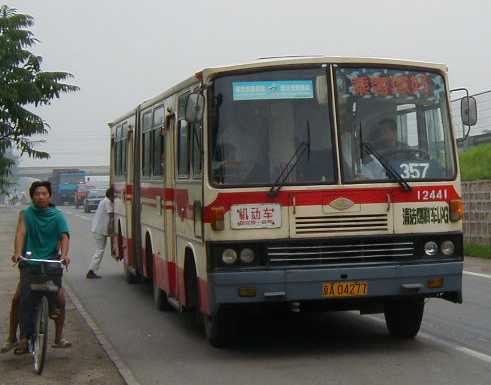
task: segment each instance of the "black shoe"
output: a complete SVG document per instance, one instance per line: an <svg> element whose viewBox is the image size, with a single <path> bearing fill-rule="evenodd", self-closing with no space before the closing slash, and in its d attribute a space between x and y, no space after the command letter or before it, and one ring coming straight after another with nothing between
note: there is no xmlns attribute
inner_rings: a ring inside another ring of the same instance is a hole
<svg viewBox="0 0 491 385"><path fill-rule="evenodd" d="M91 270L90 269L86 276L87 279L97 279L102 277L98 275Z"/></svg>

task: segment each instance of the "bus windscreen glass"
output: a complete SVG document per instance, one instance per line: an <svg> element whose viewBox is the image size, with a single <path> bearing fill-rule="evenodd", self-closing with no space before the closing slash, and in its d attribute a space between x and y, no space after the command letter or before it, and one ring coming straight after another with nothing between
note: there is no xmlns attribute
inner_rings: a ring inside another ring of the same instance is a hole
<svg viewBox="0 0 491 385"><path fill-rule="evenodd" d="M336 75L338 134L340 142L342 178L344 182L368 182L393 180L384 163L405 179L415 181L424 180L448 180L455 177L455 164L447 99L444 78L439 74L434 72L391 68L375 68L345 67L336 69Z"/></svg>
<svg viewBox="0 0 491 385"><path fill-rule="evenodd" d="M283 181L285 185L316 184L333 184L335 179L333 145L327 89L326 68L319 68L311 69L275 70L225 76L215 79L212 105L210 109L211 119L211 182L217 186L261 186L274 184L282 172L286 170L283 175L290 174Z"/></svg>

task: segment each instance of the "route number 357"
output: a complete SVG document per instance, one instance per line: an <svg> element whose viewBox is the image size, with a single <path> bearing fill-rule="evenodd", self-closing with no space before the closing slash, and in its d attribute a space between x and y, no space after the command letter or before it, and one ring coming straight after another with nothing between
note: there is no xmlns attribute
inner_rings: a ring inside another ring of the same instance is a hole
<svg viewBox="0 0 491 385"><path fill-rule="evenodd" d="M413 179L425 178L429 167L429 163L402 163L401 165L400 163L401 173L402 178Z"/></svg>

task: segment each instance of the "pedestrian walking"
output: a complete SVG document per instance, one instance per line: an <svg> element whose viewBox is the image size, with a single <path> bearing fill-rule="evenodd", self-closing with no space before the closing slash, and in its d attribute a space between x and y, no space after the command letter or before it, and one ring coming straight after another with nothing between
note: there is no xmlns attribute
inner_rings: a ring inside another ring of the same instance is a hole
<svg viewBox="0 0 491 385"><path fill-rule="evenodd" d="M97 274L106 248L107 237L111 236L113 232L113 188L111 187L106 190L105 198L99 202L98 206L93 218L91 226L91 230L94 235L96 245L96 249L89 267L89 271L85 277L89 279L100 278Z"/></svg>

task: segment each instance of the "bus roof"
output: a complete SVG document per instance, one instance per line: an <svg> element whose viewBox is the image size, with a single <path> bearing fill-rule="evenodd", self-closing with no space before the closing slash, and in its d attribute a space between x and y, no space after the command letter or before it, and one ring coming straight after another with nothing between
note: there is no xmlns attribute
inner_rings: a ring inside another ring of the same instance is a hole
<svg viewBox="0 0 491 385"><path fill-rule="evenodd" d="M431 69L443 72L447 72L447 67L445 64L399 59L384 58L362 57L349 57L327 56L320 55L318 56L289 56L261 58L250 62L220 66L210 67L206 67L196 73L192 76L142 103L138 106L143 109L157 103L162 100L202 80L206 81L211 79L222 73L253 69L265 69L277 67L301 65L306 64L350 64L373 65L405 66L409 67ZM136 113L136 107L130 111L109 123L110 127L122 121Z"/></svg>

